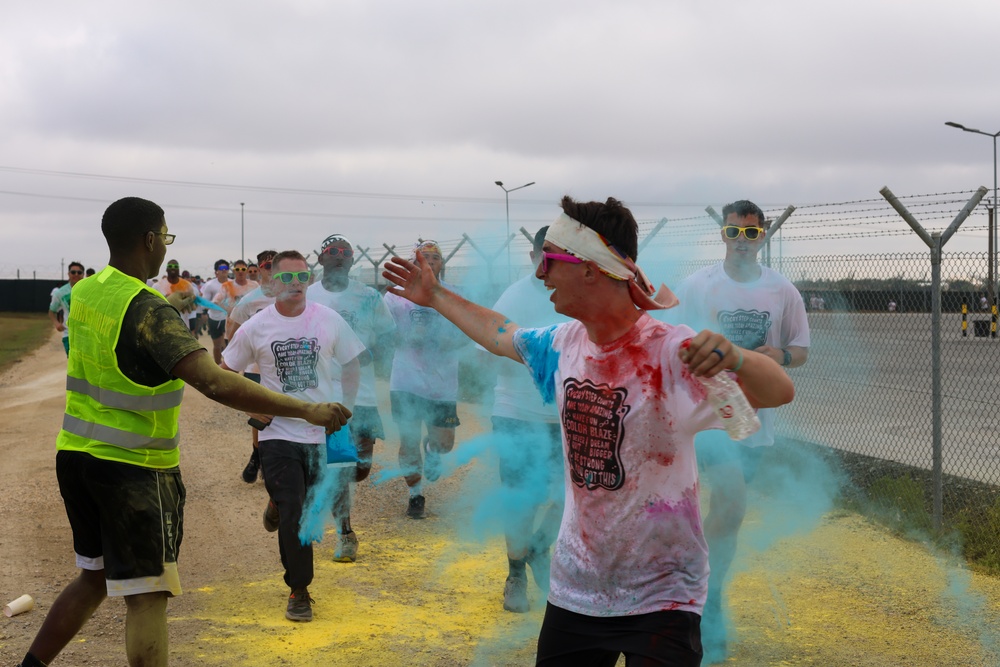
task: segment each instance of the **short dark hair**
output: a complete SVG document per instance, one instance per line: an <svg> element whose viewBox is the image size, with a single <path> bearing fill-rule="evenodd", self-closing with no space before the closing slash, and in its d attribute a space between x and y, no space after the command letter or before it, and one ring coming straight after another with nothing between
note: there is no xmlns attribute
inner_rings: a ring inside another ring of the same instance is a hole
<svg viewBox="0 0 1000 667"><path fill-rule="evenodd" d="M262 263L266 261L271 260L277 255L277 251L273 250L265 250L258 253L256 257L258 263Z"/></svg>
<svg viewBox="0 0 1000 667"><path fill-rule="evenodd" d="M116 201L107 208L103 215L101 228L110 249L114 251L123 251L132 250L150 231L159 232L164 222L164 212L162 208L151 201L136 197L126 197Z"/></svg>
<svg viewBox="0 0 1000 667"><path fill-rule="evenodd" d="M214 264L214 270L216 271L220 270L220 266L224 265L228 267L230 264L229 260L223 259L218 259Z"/></svg>
<svg viewBox="0 0 1000 667"><path fill-rule="evenodd" d="M544 244L545 236L550 226L546 225L539 229L536 233L533 240L533 250L536 254L541 252Z"/></svg>
<svg viewBox="0 0 1000 667"><path fill-rule="evenodd" d="M81 271L85 271L85 268L83 264L79 262L75 261L72 261L68 264L67 269L70 270L75 266L78 267Z"/></svg>
<svg viewBox="0 0 1000 667"><path fill-rule="evenodd" d="M282 261L286 259L291 259L306 262L306 258L297 250L288 250L277 253L272 259L272 267L275 268Z"/></svg>
<svg viewBox="0 0 1000 667"><path fill-rule="evenodd" d="M619 201L609 196L605 203L595 202L577 202L567 195L562 198L561 205L563 211L570 217L601 235L609 243L621 253L634 260L636 259L638 242L638 226L630 210Z"/></svg>
<svg viewBox="0 0 1000 667"><path fill-rule="evenodd" d="M247 262L245 260L239 259L235 260L232 264L232 266L240 265L247 266Z"/></svg>
<svg viewBox="0 0 1000 667"><path fill-rule="evenodd" d="M723 208L722 215L723 221L731 214L736 214L737 217L742 218L752 215L756 215L758 220L758 225L764 228L765 220L765 216L761 208L754 203L748 200L740 200L727 204Z"/></svg>
<svg viewBox="0 0 1000 667"><path fill-rule="evenodd" d="M87 268L85 272L85 276L90 276L95 274L95 269L91 268Z"/></svg>
<svg viewBox="0 0 1000 667"><path fill-rule="evenodd" d="M259 268L258 264L254 262L252 262L247 265L248 267L248 269L253 268Z"/></svg>

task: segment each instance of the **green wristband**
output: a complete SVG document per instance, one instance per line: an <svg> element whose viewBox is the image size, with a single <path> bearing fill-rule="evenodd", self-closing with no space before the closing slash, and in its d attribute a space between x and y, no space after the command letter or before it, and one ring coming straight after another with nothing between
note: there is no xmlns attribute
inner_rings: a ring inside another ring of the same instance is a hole
<svg viewBox="0 0 1000 667"><path fill-rule="evenodd" d="M740 370L742 366L744 361L744 357L742 351L738 351L739 357L739 361L733 368L729 369L732 372L736 372Z"/></svg>

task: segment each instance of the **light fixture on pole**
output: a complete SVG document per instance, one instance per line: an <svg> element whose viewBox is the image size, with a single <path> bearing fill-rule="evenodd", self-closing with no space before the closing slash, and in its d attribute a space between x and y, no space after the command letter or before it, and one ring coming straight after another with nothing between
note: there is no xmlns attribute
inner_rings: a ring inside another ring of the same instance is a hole
<svg viewBox="0 0 1000 667"><path fill-rule="evenodd" d="M241 248L240 259L245 261L244 236L244 202L240 202L241 210Z"/></svg>
<svg viewBox="0 0 1000 667"><path fill-rule="evenodd" d="M530 182L520 186L509 189L505 188L502 181L497 180L495 184L503 189L505 193L506 223L506 228L507 254L508 284L511 280L511 264L510 241L510 227L509 204L509 193L535 184L535 182Z"/></svg>
<svg viewBox="0 0 1000 667"><path fill-rule="evenodd" d="M990 239L992 246L989 259L991 277L990 278L991 304L995 312L997 293L997 267L996 263L997 253L997 231L998 223L997 216L998 212L997 205L997 139L1000 132L990 133L967 127L961 124L948 121L945 125L969 132L993 138L994 176L994 193L992 218L993 222Z"/></svg>

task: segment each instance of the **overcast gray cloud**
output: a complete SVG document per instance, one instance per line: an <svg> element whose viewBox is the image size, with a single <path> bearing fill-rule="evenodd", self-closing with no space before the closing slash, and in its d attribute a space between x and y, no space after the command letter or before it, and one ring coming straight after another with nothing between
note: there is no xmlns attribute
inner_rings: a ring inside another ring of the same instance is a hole
<svg viewBox="0 0 1000 667"><path fill-rule="evenodd" d="M0 186L0 237L9 256L0 262L0 277L20 268L55 277L62 257L100 266L107 256L97 225L105 206L122 195L146 196L165 206L181 263L199 269L239 251L239 202L245 202L246 253L266 247L312 249L332 230L346 233L362 245L405 244L422 235L455 240L464 232L499 244L504 226L503 194L492 182L537 184L511 196L512 227L536 227L553 217L560 195L623 198L645 219L701 214L704 207L747 196L772 207L875 198L884 184L900 195L971 190L993 183L990 140L943 126L948 119L992 132L1000 130L1000 86L994 71L1000 4L987 0L951 2L593 2L212 2L40 2L7 7L0 28L0 124ZM955 239L953 248L983 250L982 220ZM917 241L896 239L873 248L921 248ZM59 175L54 172L149 179L141 182ZM244 189L184 186L175 182L248 186ZM274 189L320 190L338 195L283 192Z"/></svg>

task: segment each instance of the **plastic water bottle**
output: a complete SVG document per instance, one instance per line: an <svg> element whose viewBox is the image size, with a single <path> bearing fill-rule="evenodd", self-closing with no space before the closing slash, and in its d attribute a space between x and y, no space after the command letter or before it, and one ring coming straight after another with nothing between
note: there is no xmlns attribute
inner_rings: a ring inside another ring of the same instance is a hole
<svg viewBox="0 0 1000 667"><path fill-rule="evenodd" d="M706 391L708 399L717 413L729 437L734 440L743 440L759 430L761 426L760 420L737 382L724 370L712 377L698 376L692 376L702 384ZM682 343L682 348L687 348L691 342L689 338Z"/></svg>
<svg viewBox="0 0 1000 667"><path fill-rule="evenodd" d="M726 372L721 372L712 377L697 377L706 390L708 399L716 411L729 437L734 440L743 440L759 430L761 425L759 418L736 381Z"/></svg>

